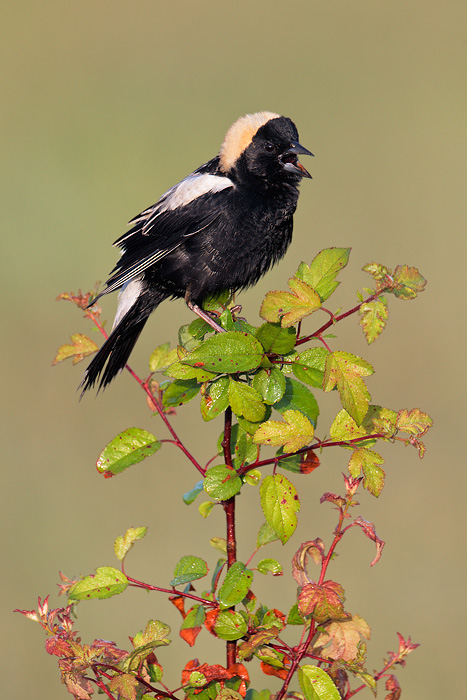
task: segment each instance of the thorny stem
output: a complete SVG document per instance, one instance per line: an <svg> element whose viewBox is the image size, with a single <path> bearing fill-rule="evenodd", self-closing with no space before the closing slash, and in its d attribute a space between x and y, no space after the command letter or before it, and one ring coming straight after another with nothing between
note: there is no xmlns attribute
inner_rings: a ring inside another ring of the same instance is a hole
<svg viewBox="0 0 467 700"><path fill-rule="evenodd" d="M235 522L235 495L222 503L226 517L227 551L227 567L228 569L237 561ZM229 405L224 414L224 435L222 443L225 463L228 467L233 468L231 449L232 410ZM226 645L227 663L227 668L236 663L236 641L227 641Z"/></svg>
<svg viewBox="0 0 467 700"><path fill-rule="evenodd" d="M291 667L281 689L277 695L275 700L282 700L287 691L290 682L304 656L313 656L308 653L308 649L313 639L316 629L316 621L311 619L310 627L305 642L302 641L296 648L296 654L293 659ZM346 513L351 503L352 497L348 497L345 507L340 508L339 517L339 521L335 531L333 542L332 542L327 554L322 563L321 572L318 585L322 585L325 577L327 569L333 553L337 545L345 533L346 529L342 530L342 526L344 522Z"/></svg>

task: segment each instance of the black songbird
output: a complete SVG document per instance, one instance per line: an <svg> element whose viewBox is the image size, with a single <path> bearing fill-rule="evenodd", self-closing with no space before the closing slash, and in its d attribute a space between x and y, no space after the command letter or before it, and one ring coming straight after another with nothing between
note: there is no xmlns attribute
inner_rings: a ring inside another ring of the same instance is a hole
<svg viewBox="0 0 467 700"><path fill-rule="evenodd" d="M218 155L170 189L153 205L130 221L132 228L115 242L122 254L103 290L93 301L91 306L103 295L121 288L118 307L111 334L85 371L81 385L83 393L99 381L99 388L104 388L126 364L133 348L151 312L166 298L184 298L189 307L214 327L220 329L200 307L205 297L226 290L240 290L256 283L285 253L291 241L294 215L299 194L298 185L303 177L312 177L298 160L298 154L313 155L299 143L297 130L291 119L269 112L260 112L241 117L228 130Z"/></svg>

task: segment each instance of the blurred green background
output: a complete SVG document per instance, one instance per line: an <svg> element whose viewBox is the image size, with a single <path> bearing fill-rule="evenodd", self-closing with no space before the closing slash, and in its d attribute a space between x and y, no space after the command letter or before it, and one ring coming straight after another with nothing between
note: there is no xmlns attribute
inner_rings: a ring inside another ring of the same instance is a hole
<svg viewBox="0 0 467 700"><path fill-rule="evenodd" d="M239 297L247 317L256 324L259 304L266 291L284 287L301 260L310 261L321 247L353 246L351 258L332 308L355 304L355 289L370 283L360 268L368 261L416 265L429 280L427 291L415 302L390 301L390 322L380 341L368 349L354 318L340 325L338 347L364 356L377 370L367 383L375 401L393 408L420 406L436 419L424 461L402 446L384 446L388 484L378 501L364 493L357 513L376 523L377 532L387 543L382 560L372 569L373 547L359 532L351 532L329 574L346 589L348 609L365 617L373 630L368 657L369 669L380 668L383 655L397 647L396 630L422 644L398 675L406 697L415 700L459 696L458 670L465 634L464 462L460 443L465 429L464 314L466 143L466 1L400 0L221 2L88 1L36 3L18 0L2 7L2 256L2 400L3 453L2 698L60 700L70 697L60 682L55 659L44 654L42 629L11 612L14 607L34 608L37 596L50 593L55 607L59 568L71 577L92 572L96 566L114 563L112 541L129 526L149 525L149 533L131 554L127 566L133 576L166 586L180 554L204 555L212 568L217 558L208 538L224 535L223 517L217 510L205 521L180 498L198 476L171 446L119 478L104 481L93 468L102 445L126 427L139 426L164 436L130 377L123 374L104 394L79 401L76 389L84 365L50 367L54 352L74 332L89 332L89 326L71 304L53 301L61 291L92 288L96 280L104 280L117 258L110 244L125 230L126 220L157 200L161 193L216 153L227 127L243 113L266 109L292 117L298 126L302 143L317 155L308 166L315 179L303 182L293 244L285 260L254 289ZM168 685L179 684L179 668L196 655L203 662L224 663L224 650L204 632L193 651L177 638L178 613L161 597L131 590L120 598L80 605L78 627L84 639L109 638L123 646L153 616L174 626L174 644L160 653ZM298 542L320 536L329 544L336 513L318 501L324 491L340 492L346 454L326 452L321 468L308 478L294 478L304 505L297 536L284 548L270 549L285 564L286 577L254 583L267 604L291 606L296 588L288 573ZM149 352L159 343L176 339L176 329L191 318L182 302L166 303L151 319L131 359L135 369L144 375ZM196 405L179 411L174 424L201 461L209 459L221 421L201 425ZM239 557L250 556L250 533L260 525L255 488L239 501ZM338 407L335 395L322 397L321 436ZM116 295L103 300L104 314L113 318ZM274 680L255 675L257 687L278 687Z"/></svg>

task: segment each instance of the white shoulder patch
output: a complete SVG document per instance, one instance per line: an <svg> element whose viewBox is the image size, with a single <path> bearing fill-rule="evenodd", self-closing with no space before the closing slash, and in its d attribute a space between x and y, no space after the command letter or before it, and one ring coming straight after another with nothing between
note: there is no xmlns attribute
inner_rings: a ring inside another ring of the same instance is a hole
<svg viewBox="0 0 467 700"><path fill-rule="evenodd" d="M210 193L215 193L234 186L233 182L226 176L220 176L209 174L192 174L170 189L161 197L160 201L157 206L159 214L167 210L173 210L179 207L184 206L202 195Z"/></svg>
<svg viewBox="0 0 467 700"><path fill-rule="evenodd" d="M227 132L221 147L219 155L220 159L220 169L224 172L228 172L243 152L249 145L259 128L271 120L280 117L280 115L266 111L245 115L232 124Z"/></svg>
<svg viewBox="0 0 467 700"><path fill-rule="evenodd" d="M112 328L112 330L118 325L128 311L136 302L140 294L142 287L142 281L141 277L137 277L130 280L123 285L118 297L118 305L116 314Z"/></svg>

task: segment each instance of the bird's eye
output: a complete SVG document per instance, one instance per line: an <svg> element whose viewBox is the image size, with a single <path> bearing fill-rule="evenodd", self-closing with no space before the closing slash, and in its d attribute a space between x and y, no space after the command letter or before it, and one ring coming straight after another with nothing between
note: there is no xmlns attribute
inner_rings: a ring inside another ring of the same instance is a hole
<svg viewBox="0 0 467 700"><path fill-rule="evenodd" d="M276 150L274 149L276 148L274 144L270 143L266 143L265 146L265 150L270 153L271 153Z"/></svg>

